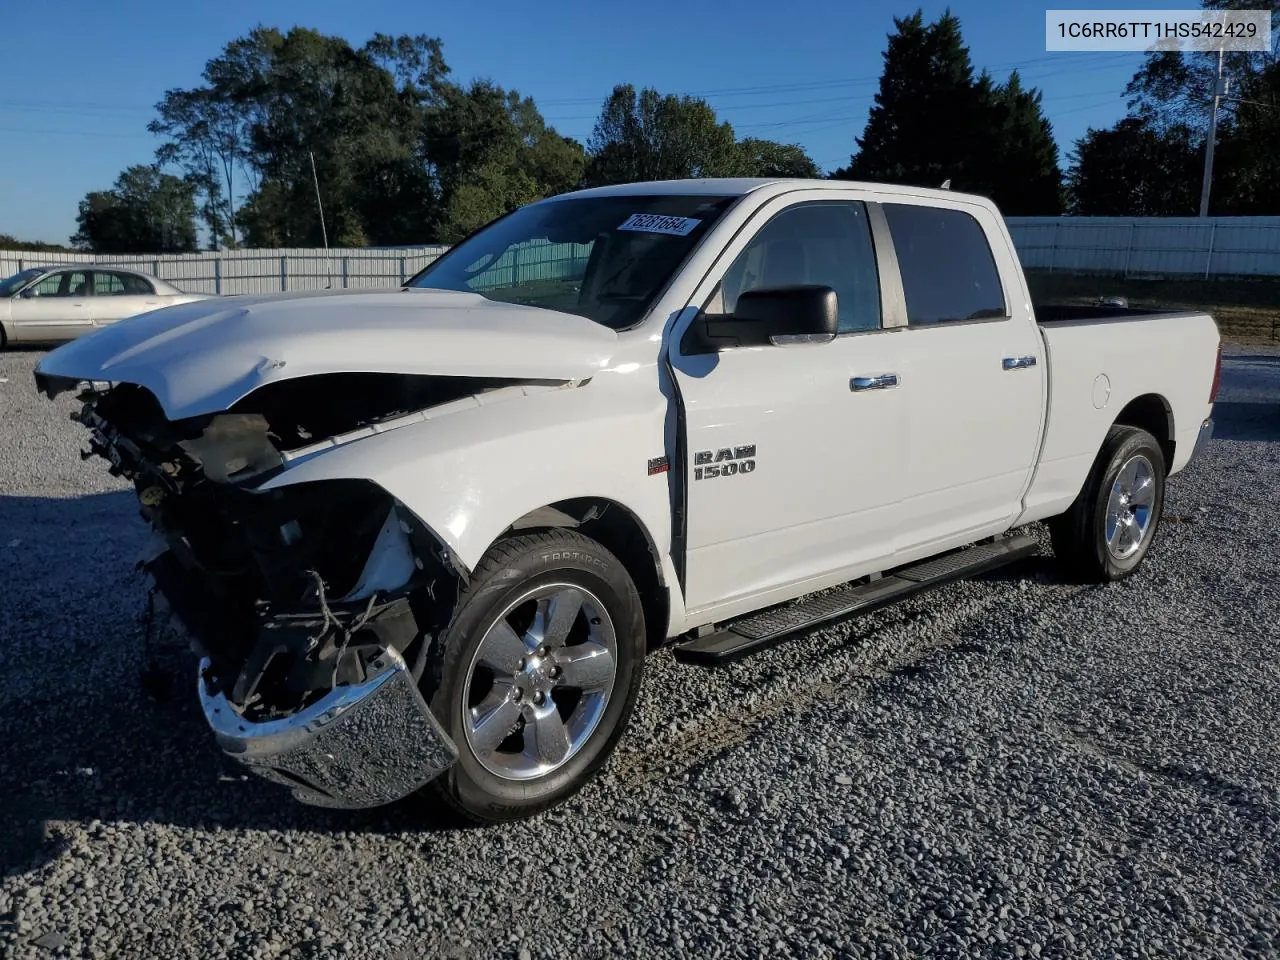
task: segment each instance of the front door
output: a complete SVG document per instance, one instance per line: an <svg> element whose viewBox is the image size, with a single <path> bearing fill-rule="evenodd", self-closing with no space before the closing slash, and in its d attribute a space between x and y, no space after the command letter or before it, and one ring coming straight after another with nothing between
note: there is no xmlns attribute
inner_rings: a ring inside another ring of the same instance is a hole
<svg viewBox="0 0 1280 960"><path fill-rule="evenodd" d="M1020 503L1036 460L1046 401L1046 361L1042 338L1019 290L1005 290L1000 277L1016 278L1018 266L1006 244L993 248L987 238L1004 236L988 208L957 201L929 201L928 205L887 201L882 206L902 278L908 329L899 335L906 402L905 457L901 509L902 525L897 547L901 558L917 556L1003 531L1020 511Z"/></svg>
<svg viewBox="0 0 1280 960"><path fill-rule="evenodd" d="M880 285L866 206L853 196L826 191L788 195L765 206L725 253L721 267L703 282L693 300L709 313L730 313L743 290L803 283L835 288L839 306L839 335L831 342L729 349L709 355L685 354L680 329L675 330L670 357L685 417L686 552L685 597L688 612L719 617L800 594L890 564L896 523L904 409L901 391L895 388L898 334L883 328Z"/></svg>
<svg viewBox="0 0 1280 960"><path fill-rule="evenodd" d="M71 339L93 327L89 271L77 269L52 272L11 301L12 328L15 340L38 341L53 341Z"/></svg>

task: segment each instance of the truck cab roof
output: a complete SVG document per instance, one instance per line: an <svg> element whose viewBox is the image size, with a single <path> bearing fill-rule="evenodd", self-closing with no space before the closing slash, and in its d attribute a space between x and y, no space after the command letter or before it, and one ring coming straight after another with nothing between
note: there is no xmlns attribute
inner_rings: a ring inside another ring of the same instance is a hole
<svg viewBox="0 0 1280 960"><path fill-rule="evenodd" d="M806 178L760 177L756 178L710 178L652 181L645 181L584 189L559 195L551 200L601 196L651 195L655 192L674 195L740 196L773 187L782 187L790 189L840 190L859 189L873 191L881 194L941 199L971 198L986 203L990 202L987 198L952 190L875 182Z"/></svg>

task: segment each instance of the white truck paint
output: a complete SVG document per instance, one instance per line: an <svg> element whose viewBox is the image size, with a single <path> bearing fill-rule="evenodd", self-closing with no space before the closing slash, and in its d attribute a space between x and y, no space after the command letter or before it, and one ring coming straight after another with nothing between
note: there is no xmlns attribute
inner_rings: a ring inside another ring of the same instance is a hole
<svg viewBox="0 0 1280 960"><path fill-rule="evenodd" d="M831 181L707 180L615 186L542 201L531 217L569 200L616 202L623 211L653 199L719 202L700 234L697 218L669 215L620 261L619 275L666 243L694 238L638 314L615 328L563 309L500 302L505 292L430 289L434 267L403 291L249 297L182 305L136 317L67 345L40 360L36 376L49 390L79 382L138 385L151 394L171 422L216 415L293 382L348 373L495 380L414 415L325 437L239 486L262 495L348 479L369 481L420 522L464 577L523 519L565 502L595 502L621 508L652 555L663 599L646 609L668 639L827 587L872 575L1062 513L1077 499L1112 426L1121 421L1148 428L1171 456L1170 475L1186 467L1211 416L1219 333L1208 314L1063 312L1039 322L1009 234L996 208L986 199L944 191ZM769 285L778 280L836 286L843 328L835 337L799 336L801 342L709 349L698 344L706 317L730 314L728 298ZM988 310L940 322L916 322L945 305L950 260L961 263L957 297L986 296ZM592 297L608 282L589 261L581 281L547 281L556 296ZM846 243L864 243L870 269L833 256ZM833 210L838 239L807 230ZM625 230L655 222L644 209L627 218Z"/></svg>

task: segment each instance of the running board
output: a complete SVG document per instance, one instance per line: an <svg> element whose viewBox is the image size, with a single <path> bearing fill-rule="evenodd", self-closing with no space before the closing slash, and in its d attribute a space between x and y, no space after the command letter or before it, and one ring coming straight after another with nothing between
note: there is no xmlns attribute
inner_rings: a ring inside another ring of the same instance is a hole
<svg viewBox="0 0 1280 960"><path fill-rule="evenodd" d="M674 646L674 656L678 662L706 665L729 661L755 652L799 631L882 607L917 593L1001 567L1037 553L1039 548L1035 540L1027 536L1017 536L961 550L894 571L876 580L847 585L788 604L776 606L724 623L719 631Z"/></svg>

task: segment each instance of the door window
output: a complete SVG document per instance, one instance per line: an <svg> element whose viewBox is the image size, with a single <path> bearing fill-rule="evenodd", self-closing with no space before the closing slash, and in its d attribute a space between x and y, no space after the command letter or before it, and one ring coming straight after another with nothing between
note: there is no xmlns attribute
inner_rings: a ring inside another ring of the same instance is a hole
<svg viewBox="0 0 1280 960"><path fill-rule="evenodd" d="M99 296L149 295L155 293L150 284L142 278L132 274L101 271L94 271L94 295Z"/></svg>
<svg viewBox="0 0 1280 960"><path fill-rule="evenodd" d="M119 274L94 271L94 296L125 295L127 292L122 278Z"/></svg>
<svg viewBox="0 0 1280 960"><path fill-rule="evenodd" d="M903 282L909 327L1007 316L1006 304L997 268L985 232L974 217L960 210L886 202L883 207L889 227Z"/></svg>
<svg viewBox="0 0 1280 960"><path fill-rule="evenodd" d="M87 272L73 271L50 274L32 288L36 297L83 297L89 295Z"/></svg>
<svg viewBox="0 0 1280 960"><path fill-rule="evenodd" d="M849 201L823 201L798 205L776 215L757 234L729 268L721 285L724 312L731 314L741 293L752 289L799 284L826 285L837 293L838 329L841 333L878 329L881 325L881 309L877 265L864 203Z"/></svg>
<svg viewBox="0 0 1280 960"><path fill-rule="evenodd" d="M153 286L149 281L142 277L132 274L118 274L121 280L126 294L133 295L151 295L155 293Z"/></svg>

